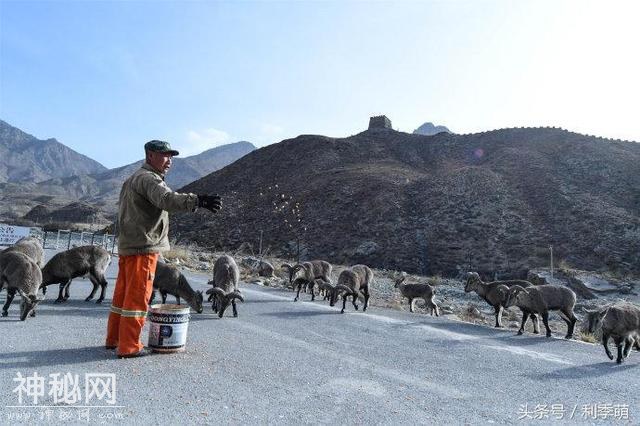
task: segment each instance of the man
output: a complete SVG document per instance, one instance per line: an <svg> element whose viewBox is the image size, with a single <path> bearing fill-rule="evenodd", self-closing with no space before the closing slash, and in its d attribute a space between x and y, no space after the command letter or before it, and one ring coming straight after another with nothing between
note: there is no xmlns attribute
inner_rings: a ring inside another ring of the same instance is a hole
<svg viewBox="0 0 640 426"><path fill-rule="evenodd" d="M173 150L168 142L153 140L144 145L146 155L145 162L140 169L125 181L120 192L118 222L118 231L119 271L113 296L113 300L108 321L106 349L117 349L118 358L139 357L147 354L140 340L140 336L145 320L159 253L169 249L168 233L168 212L181 211L195 211L197 207L203 207L215 213L222 208L220 196L185 194L173 192L164 181L164 177L171 165L172 157L180 153Z"/></svg>

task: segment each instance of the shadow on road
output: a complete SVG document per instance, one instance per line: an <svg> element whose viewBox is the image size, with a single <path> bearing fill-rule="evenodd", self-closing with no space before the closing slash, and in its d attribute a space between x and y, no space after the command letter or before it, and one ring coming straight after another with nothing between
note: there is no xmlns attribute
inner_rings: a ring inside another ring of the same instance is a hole
<svg viewBox="0 0 640 426"><path fill-rule="evenodd" d="M600 377L622 372L626 372L638 368L639 364L635 363L630 364L626 363L619 365L612 361L607 361L598 363L586 365L575 366L541 374L528 374L527 376L535 380L561 379L568 380L576 380L583 379L586 377Z"/></svg>
<svg viewBox="0 0 640 426"><path fill-rule="evenodd" d="M519 336L514 332L513 334L505 336L496 336L491 339L496 340L506 344L512 344L520 346L530 346L546 344L563 344L567 339L559 338L548 338L543 334L537 335L533 334L529 335L523 335Z"/></svg>
<svg viewBox="0 0 640 426"><path fill-rule="evenodd" d="M108 351L102 346L94 346L92 347L87 347L60 349L56 349L40 351L35 351L13 352L4 356L2 361L0 361L0 369L28 368L32 369L38 367L44 366L74 364L106 360L115 359L114 351Z"/></svg>

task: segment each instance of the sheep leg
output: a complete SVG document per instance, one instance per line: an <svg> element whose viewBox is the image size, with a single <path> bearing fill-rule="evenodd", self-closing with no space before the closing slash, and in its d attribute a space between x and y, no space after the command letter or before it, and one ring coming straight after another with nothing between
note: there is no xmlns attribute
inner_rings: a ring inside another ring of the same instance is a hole
<svg viewBox="0 0 640 426"><path fill-rule="evenodd" d="M537 315L533 313L530 314L531 321L533 325L534 329L533 333L535 334L539 334L540 333L539 326L539 321Z"/></svg>
<svg viewBox="0 0 640 426"><path fill-rule="evenodd" d="M345 294L342 296L343 300L343 306L341 312L342 313L344 313L346 305L347 294Z"/></svg>
<svg viewBox="0 0 640 426"><path fill-rule="evenodd" d="M156 292L155 289L152 289L150 298L149 299L148 303L150 306L153 302L156 296Z"/></svg>
<svg viewBox="0 0 640 426"><path fill-rule="evenodd" d="M93 284L93 288L91 292L87 298L86 297L85 301L89 301L92 300L95 295L100 284L98 282L91 273L89 277L89 278L92 284Z"/></svg>
<svg viewBox="0 0 640 426"><path fill-rule="evenodd" d="M364 297L364 301L363 312L365 312L368 307L370 295L369 292L368 287L364 290L363 291Z"/></svg>
<svg viewBox="0 0 640 426"><path fill-rule="evenodd" d="M294 302L299 300L299 296L302 286L302 282L300 282L297 287L297 292L296 296L294 300Z"/></svg>
<svg viewBox="0 0 640 426"><path fill-rule="evenodd" d="M64 301L67 301L70 297L70 285L72 281L73 280L69 280L69 282L65 285L64 292Z"/></svg>
<svg viewBox="0 0 640 426"><path fill-rule="evenodd" d="M315 281L313 281L309 283L309 285L311 293L311 301L314 301L315 299Z"/></svg>
<svg viewBox="0 0 640 426"><path fill-rule="evenodd" d="M502 317L503 309L502 305L494 306L496 325L495 323L495 328L502 328Z"/></svg>
<svg viewBox="0 0 640 426"><path fill-rule="evenodd" d="M629 355L631 349L634 344L634 339L630 337L627 337L625 340L624 350L623 354L624 358L627 358Z"/></svg>
<svg viewBox="0 0 640 426"><path fill-rule="evenodd" d="M522 335L524 331L526 322L528 320L529 314L527 311L523 311L523 315L520 328L518 331L517 335Z"/></svg>
<svg viewBox="0 0 640 426"><path fill-rule="evenodd" d="M439 317L439 309L436 303L435 303L432 299L428 301L428 303L431 309L431 316L433 316L435 310L435 312L436 317ZM425 302L426 303L427 303L426 299Z"/></svg>
<svg viewBox="0 0 640 426"><path fill-rule="evenodd" d="M624 339L623 339L619 337L614 339L615 343L617 347L617 356L616 363L618 364L622 363L624 359L623 354L623 347Z"/></svg>
<svg viewBox="0 0 640 426"><path fill-rule="evenodd" d="M352 299L352 303L356 311L358 310L358 306L356 302L358 297L358 293L357 292L353 294Z"/></svg>
<svg viewBox="0 0 640 426"><path fill-rule="evenodd" d="M167 293L161 290L160 291L161 296L162 304L165 304L166 302L167 297Z"/></svg>
<svg viewBox="0 0 640 426"><path fill-rule="evenodd" d="M181 301L180 296L175 296L176 300L176 304L179 305L181 304Z"/></svg>
<svg viewBox="0 0 640 426"><path fill-rule="evenodd" d="M96 290L96 285L99 285L101 289L100 295L96 302L98 304L102 303L105 297L106 290L108 282L102 274L90 273L90 279L94 286L94 290L91 295L92 298Z"/></svg>
<svg viewBox="0 0 640 426"><path fill-rule="evenodd" d="M540 315L542 316L543 324L545 325L546 331L546 337L548 337L548 338L552 336L552 334L548 321L548 312L544 312Z"/></svg>
<svg viewBox="0 0 640 426"><path fill-rule="evenodd" d="M577 322L577 318L573 312L569 311L570 312L565 312L569 321L568 326L568 332L565 338L569 339L572 338L576 322Z"/></svg>
<svg viewBox="0 0 640 426"><path fill-rule="evenodd" d="M66 280L68 281L64 281L59 284L59 293L58 298L53 302L56 303L60 303L64 301L65 300L63 296L64 294L64 290L67 284L70 283L70 280Z"/></svg>
<svg viewBox="0 0 640 426"><path fill-rule="evenodd" d="M236 302L234 298L232 301L231 300L233 314L234 318L238 317L237 307L236 306Z"/></svg>
<svg viewBox="0 0 640 426"><path fill-rule="evenodd" d="M605 352L609 359L613 361L614 357L610 350L608 345L608 341L610 336L608 333L604 332L603 331L602 338L602 343L605 349Z"/></svg>
<svg viewBox="0 0 640 426"><path fill-rule="evenodd" d="M8 316L8 309L12 302L15 296L17 289L15 288L7 288L7 294L6 301L2 309L2 317L4 317Z"/></svg>

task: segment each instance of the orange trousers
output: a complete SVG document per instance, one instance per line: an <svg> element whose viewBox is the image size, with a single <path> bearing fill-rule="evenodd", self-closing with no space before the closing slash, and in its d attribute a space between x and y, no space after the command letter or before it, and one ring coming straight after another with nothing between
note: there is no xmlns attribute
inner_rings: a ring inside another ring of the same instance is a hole
<svg viewBox="0 0 640 426"><path fill-rule="evenodd" d="M106 347L117 347L117 355L129 355L141 351L144 346L140 341L141 332L145 322L148 308L148 302L153 289L153 283L158 257L157 253L136 255L119 256L119 270L114 291L111 308L108 321L106 343Z"/></svg>

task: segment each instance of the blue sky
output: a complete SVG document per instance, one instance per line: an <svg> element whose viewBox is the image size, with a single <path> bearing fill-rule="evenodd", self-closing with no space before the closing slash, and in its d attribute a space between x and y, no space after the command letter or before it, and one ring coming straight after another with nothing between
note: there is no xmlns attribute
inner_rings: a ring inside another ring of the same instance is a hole
<svg viewBox="0 0 640 426"><path fill-rule="evenodd" d="M396 129L410 132L427 120L461 133L516 126L553 125L584 133L640 141L640 120L636 119L640 87L640 61L638 51L640 7L631 2L513 1L395 1L391 2L273 1L186 2L182 1L44 1L0 1L0 118L39 138L52 137L111 168L141 159L143 142L155 138L168 140L187 156L218 145L247 139L259 147L304 133L342 137L365 130L370 115L387 114Z"/></svg>

